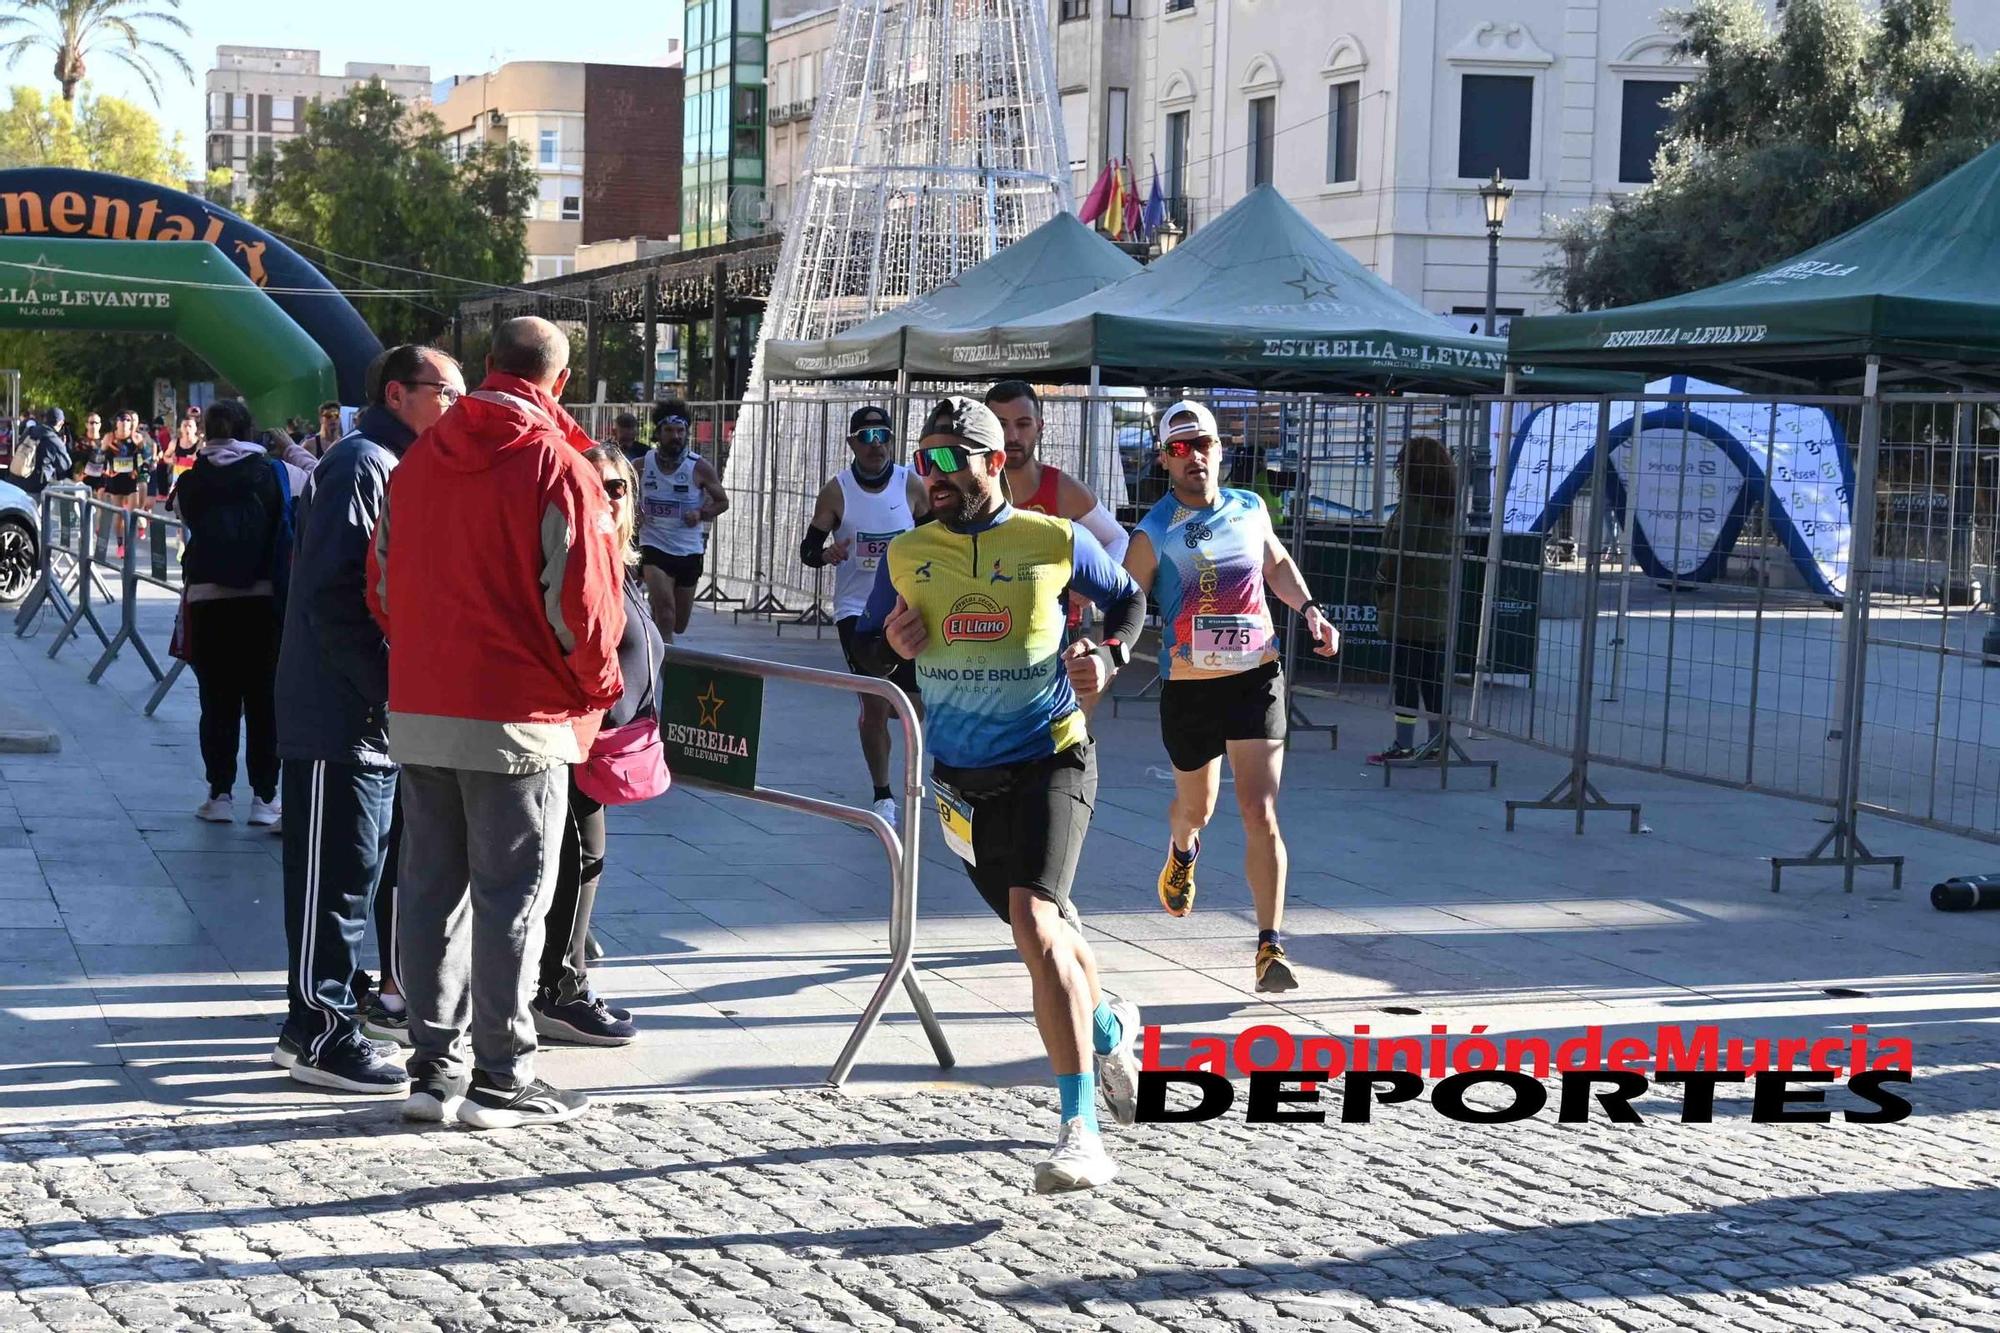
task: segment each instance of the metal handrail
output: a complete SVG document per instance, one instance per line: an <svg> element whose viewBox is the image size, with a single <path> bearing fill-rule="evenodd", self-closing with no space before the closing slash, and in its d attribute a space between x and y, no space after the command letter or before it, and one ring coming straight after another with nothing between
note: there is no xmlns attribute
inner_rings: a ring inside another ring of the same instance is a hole
<svg viewBox="0 0 2000 1333"><path fill-rule="evenodd" d="M864 1041L877 1024L895 987L903 984L942 1069L953 1068L956 1060L915 971L914 957L919 871L918 850L924 791L922 765L924 750L921 720L907 695L890 680L764 660L669 646L663 657L668 662L832 689L886 699L902 724L905 742L902 834L871 810L759 785L747 791L692 776L674 775L679 784L848 823L874 833L889 857L891 874L890 940L892 952L889 967L828 1075L827 1085L838 1088L847 1081Z"/></svg>
<svg viewBox="0 0 2000 1333"><path fill-rule="evenodd" d="M178 516L151 510L130 509L95 498L80 483L62 482L45 487L38 498L41 533L37 579L16 615L16 636L26 637L43 605L53 605L62 620L47 655L53 659L87 625L103 645L86 678L97 684L126 645L132 645L156 683L143 712L151 717L187 665L179 659L163 671L138 625L137 589L142 581L175 593L181 591L181 583L139 570L138 522L149 524L149 542L163 542L166 527L179 528L185 540L186 525ZM100 513L116 517L127 525L124 554L116 563L99 560L95 553ZM76 546L73 550L56 540L58 506L74 506ZM107 632L97 614L96 603L117 601L120 617L116 630ZM113 595L96 576L99 566L118 569L119 592ZM66 577L56 566L58 554L71 560L75 586L66 586Z"/></svg>

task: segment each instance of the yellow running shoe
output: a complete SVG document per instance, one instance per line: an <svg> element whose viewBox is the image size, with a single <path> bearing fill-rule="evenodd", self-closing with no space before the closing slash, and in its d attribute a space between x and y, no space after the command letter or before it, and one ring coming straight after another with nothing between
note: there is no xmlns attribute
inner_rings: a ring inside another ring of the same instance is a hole
<svg viewBox="0 0 2000 1333"><path fill-rule="evenodd" d="M1193 840L1190 854L1184 861L1170 843L1170 853L1158 877L1158 895L1163 908L1169 915L1182 918L1191 912L1195 896L1194 867L1200 852L1200 839L1198 835Z"/></svg>
<svg viewBox="0 0 2000 1333"><path fill-rule="evenodd" d="M1256 991L1263 993L1278 993L1297 989L1299 983L1289 963L1282 944L1272 941L1259 944L1256 957Z"/></svg>

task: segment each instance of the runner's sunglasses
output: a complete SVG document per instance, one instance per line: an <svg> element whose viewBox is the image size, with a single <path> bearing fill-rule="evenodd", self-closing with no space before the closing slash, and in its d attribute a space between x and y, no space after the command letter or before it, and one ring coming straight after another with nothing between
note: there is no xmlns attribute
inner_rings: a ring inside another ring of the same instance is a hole
<svg viewBox="0 0 2000 1333"><path fill-rule="evenodd" d="M855 442L864 445L885 445L893 442L893 431L887 427L866 427L856 432L853 437Z"/></svg>
<svg viewBox="0 0 2000 1333"><path fill-rule="evenodd" d="M993 452L989 450L972 451L957 445L919 448L912 459L918 476L927 477L938 474L954 474L967 470L969 458Z"/></svg>
<svg viewBox="0 0 2000 1333"><path fill-rule="evenodd" d="M1198 454L1205 453L1217 442L1206 437L1168 440L1159 446L1162 452L1171 458L1182 459Z"/></svg>

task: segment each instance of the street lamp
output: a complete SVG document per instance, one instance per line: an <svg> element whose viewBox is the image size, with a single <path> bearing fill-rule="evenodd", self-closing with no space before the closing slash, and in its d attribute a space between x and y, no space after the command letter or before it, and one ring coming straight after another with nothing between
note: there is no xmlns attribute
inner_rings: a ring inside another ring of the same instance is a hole
<svg viewBox="0 0 2000 1333"><path fill-rule="evenodd" d="M1169 217L1162 222L1155 234L1154 244L1157 257L1164 257L1173 252L1183 237L1183 230Z"/></svg>
<svg viewBox="0 0 2000 1333"><path fill-rule="evenodd" d="M1478 189L1486 223L1489 245L1485 323L1484 332L1489 338L1496 335L1497 303L1498 241L1513 193L1513 187L1504 181L1497 166L1491 179ZM1475 527L1486 527L1492 523L1492 462L1488 431L1481 431L1473 450L1472 463L1476 477L1482 479L1473 486L1470 520Z"/></svg>
<svg viewBox="0 0 2000 1333"><path fill-rule="evenodd" d="M1491 180L1480 187L1477 192L1482 202L1489 243L1487 295L1484 333L1490 337L1496 334L1497 297L1498 241L1513 193L1513 187L1504 181L1497 166Z"/></svg>

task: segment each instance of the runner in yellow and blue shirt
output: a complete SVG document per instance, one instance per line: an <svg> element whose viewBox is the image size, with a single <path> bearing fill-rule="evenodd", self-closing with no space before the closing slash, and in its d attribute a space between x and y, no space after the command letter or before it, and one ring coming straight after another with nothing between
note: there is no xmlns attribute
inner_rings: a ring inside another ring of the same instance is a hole
<svg viewBox="0 0 2000 1333"><path fill-rule="evenodd" d="M939 402L926 421L914 461L935 519L891 539L856 635L876 653L885 675L900 659L914 660L926 707L925 736L935 755L933 776L942 833L986 902L1008 923L1030 973L1041 1032L1059 1085L1061 1124L1055 1151L1035 1169L1039 1192L1094 1187L1117 1174L1097 1132L1094 1085L1101 1080L1107 1102L1121 1124L1136 1118L1138 1009L1101 991L1094 957L1068 898L1096 794L1096 761L1080 702L1104 691L1144 621L1145 595L1089 532L1066 520L1019 511L1006 501L1001 423L984 404L956 395ZM1103 610L1105 639L1063 645L1066 587L1085 594Z"/></svg>

